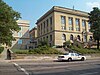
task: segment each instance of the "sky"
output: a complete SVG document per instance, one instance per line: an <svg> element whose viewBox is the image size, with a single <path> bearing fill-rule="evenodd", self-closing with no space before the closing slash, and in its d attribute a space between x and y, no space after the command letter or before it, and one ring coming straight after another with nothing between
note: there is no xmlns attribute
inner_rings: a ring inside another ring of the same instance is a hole
<svg viewBox="0 0 100 75"><path fill-rule="evenodd" d="M74 9L77 10L88 12L92 11L93 6L94 7L96 7L100 8L100 0L2 0L5 2L10 6L16 11L20 13L21 13L22 20L29 20L30 22L30 29L31 29L37 25L35 24L39 18L54 6L59 6L68 8L73 9L73 5L74 7Z"/></svg>

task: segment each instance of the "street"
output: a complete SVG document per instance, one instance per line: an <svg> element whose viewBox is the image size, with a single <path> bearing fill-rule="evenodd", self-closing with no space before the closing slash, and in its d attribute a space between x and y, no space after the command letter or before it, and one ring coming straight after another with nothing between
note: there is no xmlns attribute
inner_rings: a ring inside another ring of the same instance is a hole
<svg viewBox="0 0 100 75"><path fill-rule="evenodd" d="M65 62L50 61L35 61L37 62L33 61L16 61L4 63L0 63L0 75L100 75L100 59L91 59L93 60L79 61L74 61L70 62L64 61Z"/></svg>

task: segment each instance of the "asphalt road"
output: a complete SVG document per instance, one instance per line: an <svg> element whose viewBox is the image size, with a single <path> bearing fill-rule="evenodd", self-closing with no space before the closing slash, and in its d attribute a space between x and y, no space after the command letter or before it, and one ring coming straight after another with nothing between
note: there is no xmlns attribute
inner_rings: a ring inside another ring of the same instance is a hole
<svg viewBox="0 0 100 75"><path fill-rule="evenodd" d="M95 59L93 60L79 61L65 62L67 61L63 62L58 62L54 61L56 62L48 61L40 61L36 62L32 61L19 61L4 63L0 63L0 75L100 75L100 59Z"/></svg>
<svg viewBox="0 0 100 75"><path fill-rule="evenodd" d="M9 62L11 63L5 62L0 62L0 75L25 75L25 73L21 71L16 70L18 69L12 64L14 63Z"/></svg>

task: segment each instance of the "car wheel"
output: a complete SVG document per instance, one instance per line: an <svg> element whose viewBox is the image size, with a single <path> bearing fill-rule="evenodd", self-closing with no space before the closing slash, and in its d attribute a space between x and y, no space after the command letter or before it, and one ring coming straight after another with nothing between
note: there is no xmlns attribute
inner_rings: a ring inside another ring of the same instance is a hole
<svg viewBox="0 0 100 75"><path fill-rule="evenodd" d="M68 58L69 63L71 60L72 62L72 58Z"/></svg>
<svg viewBox="0 0 100 75"><path fill-rule="evenodd" d="M81 59L81 61L84 61L85 60L83 56Z"/></svg>

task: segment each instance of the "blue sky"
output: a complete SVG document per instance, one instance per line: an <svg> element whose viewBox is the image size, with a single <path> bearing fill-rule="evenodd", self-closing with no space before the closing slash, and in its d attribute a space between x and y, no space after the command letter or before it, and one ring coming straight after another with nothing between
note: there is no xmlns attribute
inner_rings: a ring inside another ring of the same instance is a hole
<svg viewBox="0 0 100 75"><path fill-rule="evenodd" d="M35 24L37 20L38 19L45 13L54 6L60 6L68 8L71 8L72 9L74 5L74 8L77 10L85 11L86 12L90 12L91 11L93 7L99 7L100 9L100 0L4 0L5 2L15 10L21 13L21 16L23 20L29 20L30 22L30 29L31 29L35 26L37 25Z"/></svg>

